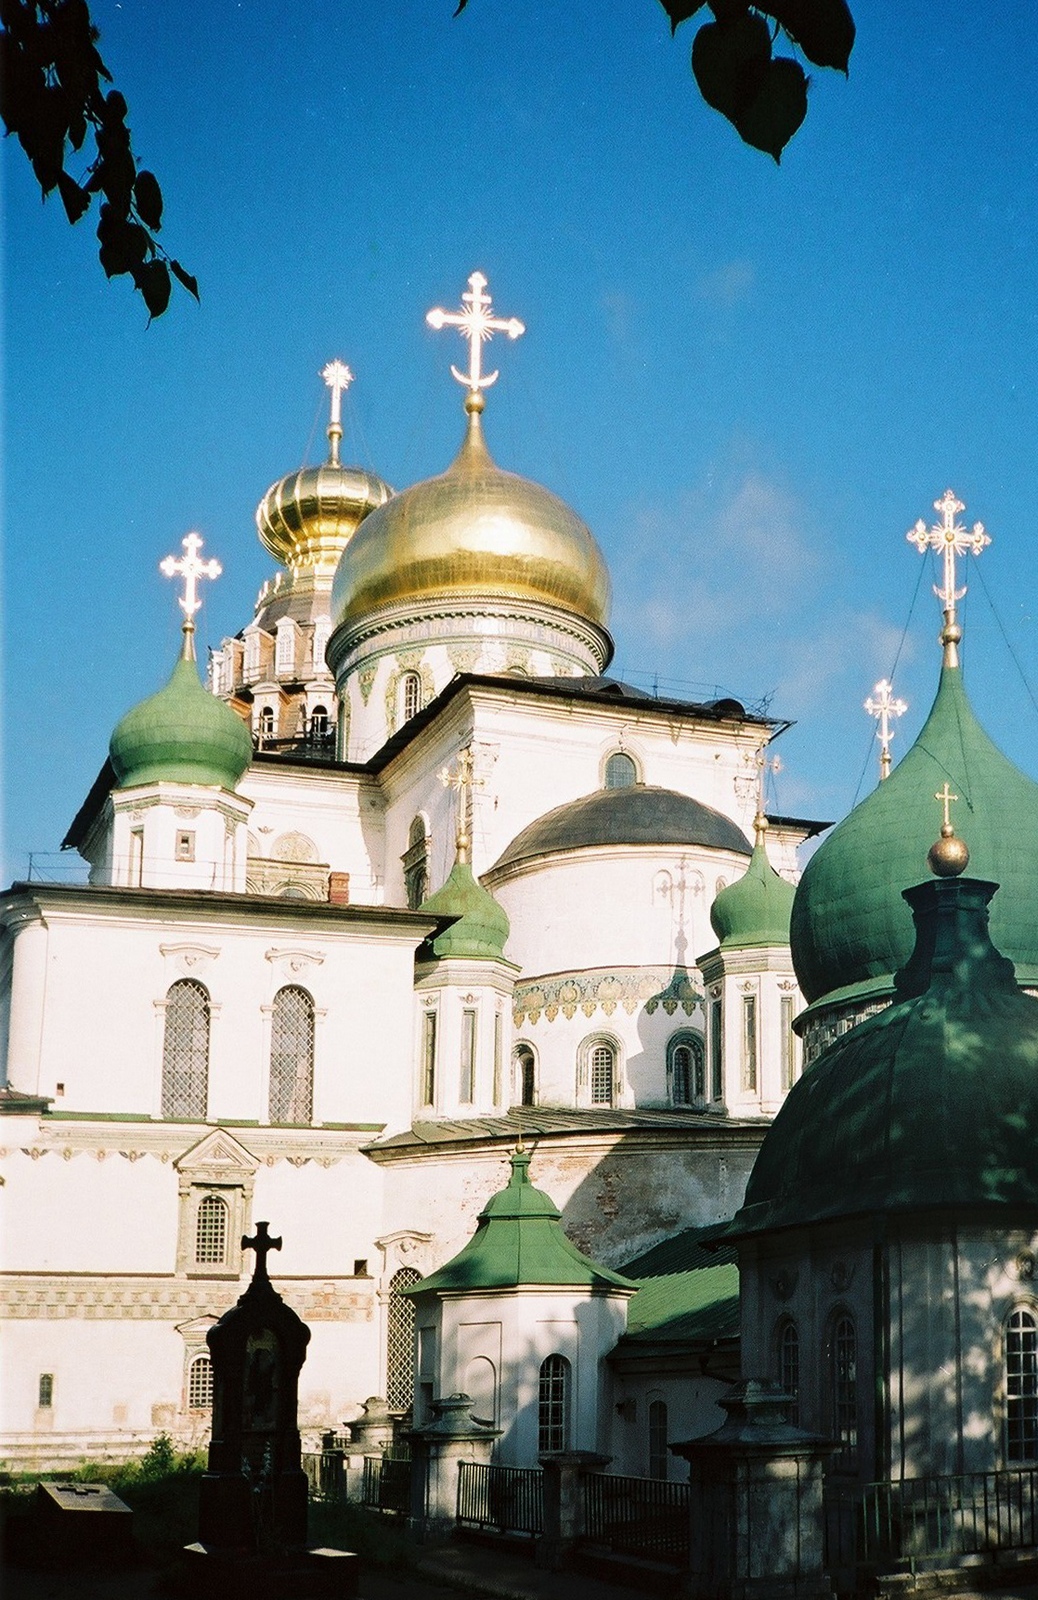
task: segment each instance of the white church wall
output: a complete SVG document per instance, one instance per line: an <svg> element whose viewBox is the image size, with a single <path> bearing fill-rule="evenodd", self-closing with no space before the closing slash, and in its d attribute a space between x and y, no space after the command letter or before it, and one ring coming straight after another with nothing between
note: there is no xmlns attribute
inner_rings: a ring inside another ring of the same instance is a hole
<svg viewBox="0 0 1038 1600"><path fill-rule="evenodd" d="M172 1325L141 1320L78 1319L17 1320L3 1324L0 1345L0 1455L28 1444L17 1436L37 1433L42 1448L62 1448L61 1435L81 1436L67 1442L73 1455L83 1452L90 1434L123 1435L131 1446L134 1434L152 1438L162 1425L155 1420L154 1407L165 1408L167 1414L180 1412L184 1400L185 1344ZM52 1406L40 1408L39 1377L46 1373L53 1378ZM117 1439L110 1439L109 1450L118 1459Z"/></svg>
<svg viewBox="0 0 1038 1600"><path fill-rule="evenodd" d="M175 1263L177 1228L177 1177L172 1165L148 1155L130 1163L116 1151L79 1149L67 1159L56 1148L45 1149L37 1135L26 1150L7 1149L2 1165L4 1182L2 1248L3 1271L18 1273L170 1273ZM6 1141L12 1134L6 1122L2 1130ZM70 1284L70 1305L75 1305L74 1284Z"/></svg>
<svg viewBox="0 0 1038 1600"><path fill-rule="evenodd" d="M250 852L265 860L275 857L278 841L298 834L313 844L313 861L325 863L330 870L350 873L350 901L367 904L382 903L384 883L384 841L383 802L379 783L359 775L314 766L253 763L241 781L239 792L256 803L249 825Z"/></svg>
<svg viewBox="0 0 1038 1600"><path fill-rule="evenodd" d="M268 1220L273 1234L283 1240L282 1249L269 1259L269 1270L276 1277L354 1278L355 1262L367 1262L367 1275L376 1268L374 1242L381 1224L383 1175L359 1152L340 1157L302 1154L259 1165L256 1175L252 1206L253 1217ZM247 1142L248 1130L239 1130Z"/></svg>

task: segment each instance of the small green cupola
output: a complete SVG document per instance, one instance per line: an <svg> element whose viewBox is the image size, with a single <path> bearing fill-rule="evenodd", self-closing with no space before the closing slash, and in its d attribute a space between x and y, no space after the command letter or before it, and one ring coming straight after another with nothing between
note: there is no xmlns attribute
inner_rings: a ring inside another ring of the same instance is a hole
<svg viewBox="0 0 1038 1600"><path fill-rule="evenodd" d="M161 781L235 789L252 756L252 738L244 721L202 686L194 657L193 626L184 627L184 648L165 687L133 708L120 720L110 740L110 757L118 788L128 788Z"/></svg>
<svg viewBox="0 0 1038 1600"><path fill-rule="evenodd" d="M769 861L764 843L767 821L762 812L755 819L756 841L747 870L744 875L719 893L711 907L710 920L722 950L731 950L788 945L795 888L776 873Z"/></svg>
<svg viewBox="0 0 1038 1600"><path fill-rule="evenodd" d="M468 862L458 859L441 887L424 901L420 909L423 913L456 919L445 931L428 941L422 952L436 958L469 958L501 960L509 931L509 920L503 909L490 892L483 888L475 877Z"/></svg>
<svg viewBox="0 0 1038 1600"><path fill-rule="evenodd" d="M490 1197L479 1216L476 1232L459 1253L438 1270L414 1286L408 1293L492 1291L527 1286L561 1287L602 1291L635 1290L638 1285L585 1256L567 1237L561 1225L561 1214L548 1195L529 1182L530 1152L518 1148L511 1157L511 1172L507 1186Z"/></svg>

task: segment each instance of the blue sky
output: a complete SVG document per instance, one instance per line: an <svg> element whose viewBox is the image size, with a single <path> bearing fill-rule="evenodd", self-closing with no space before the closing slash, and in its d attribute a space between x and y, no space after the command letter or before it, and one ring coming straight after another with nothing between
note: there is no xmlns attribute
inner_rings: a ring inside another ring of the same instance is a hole
<svg viewBox="0 0 1038 1600"><path fill-rule="evenodd" d="M717 686L793 719L772 801L782 811L839 818L876 775L864 697L895 662L922 562L903 535L950 484L993 535L965 602L967 680L980 718L1015 761L1038 776L1034 491L1038 129L1032 112L1038 38L1027 0L992 8L860 0L850 79L816 73L807 120L777 169L700 101L688 68L694 21L673 40L656 0L475 0L453 21L451 0L402 0L390 5L211 0L204 6L94 0L104 54L129 103L136 149L164 184L166 245L201 281L201 307L182 294L153 326L125 280L105 283L88 219L70 230L56 198L44 205L18 149L4 145L4 493L6 878L25 875L28 851L54 851L101 762L118 716L165 680L177 645L178 613L157 562L195 528L225 567L199 619L203 644L242 627L271 564L254 535L253 508L274 478L322 454L326 399L318 371L334 355L353 367L343 454L402 487L447 465L461 434L460 392L447 371L464 353L455 336L424 327L430 305L455 306L473 268L486 272L497 310L527 323L524 339L492 347L502 376L488 400L487 437L498 463L548 484L582 513L613 570L616 667L638 681L705 694ZM937 681L939 613L925 574L901 653L895 687L911 704L894 745L901 754L922 723Z"/></svg>

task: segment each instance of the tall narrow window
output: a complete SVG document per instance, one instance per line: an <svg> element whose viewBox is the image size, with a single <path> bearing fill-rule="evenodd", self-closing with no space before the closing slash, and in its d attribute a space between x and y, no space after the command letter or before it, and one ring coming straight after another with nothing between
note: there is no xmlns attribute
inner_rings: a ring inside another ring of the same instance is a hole
<svg viewBox="0 0 1038 1600"><path fill-rule="evenodd" d="M1006 1460L1015 1463L1035 1461L1038 1457L1038 1324L1032 1310L1018 1307L1012 1312L1006 1325L1005 1346L1006 1445Z"/></svg>
<svg viewBox="0 0 1038 1600"><path fill-rule="evenodd" d="M668 1421L666 1404L660 1400L651 1401L648 1408L648 1474L651 1479L667 1480L669 1455L667 1445Z"/></svg>
<svg viewBox="0 0 1038 1600"><path fill-rule="evenodd" d="M477 1034L477 1012L473 1009L465 1009L462 1014L459 1099L462 1104L471 1104L475 1098L476 1038Z"/></svg>
<svg viewBox="0 0 1038 1600"><path fill-rule="evenodd" d="M784 1318L780 1324L778 1334L778 1355L779 1381L784 1392L789 1398L785 1408L787 1422L794 1426L799 1424L800 1353L799 1336L795 1323L789 1318Z"/></svg>
<svg viewBox="0 0 1038 1600"><path fill-rule="evenodd" d="M327 741L330 729L329 715L326 706L321 705L314 707L310 718L309 735L311 742L320 745Z"/></svg>
<svg viewBox="0 0 1038 1600"><path fill-rule="evenodd" d="M259 721L259 733L261 740L273 739L275 728L273 707L265 706L260 710Z"/></svg>
<svg viewBox="0 0 1038 1600"><path fill-rule="evenodd" d="M209 994L197 980L186 979L175 982L167 992L164 1029L161 1102L163 1117L178 1120L204 1120L206 1116L209 1051L210 1011Z"/></svg>
<svg viewBox="0 0 1038 1600"><path fill-rule="evenodd" d="M493 1103L495 1107L501 1105L502 1093L503 1035L503 1016L500 1010L496 1010L494 1016L493 1055Z"/></svg>
<svg viewBox="0 0 1038 1600"><path fill-rule="evenodd" d="M785 1092L791 1089L794 1081L796 1060L795 1049L796 1042L793 1030L793 997L789 995L781 996L780 1007L781 1089Z"/></svg>
<svg viewBox="0 0 1038 1600"><path fill-rule="evenodd" d="M609 1044L599 1043L592 1048L589 1062L590 1100L593 1105L611 1105L613 1101L615 1068L615 1051Z"/></svg>
<svg viewBox="0 0 1038 1600"><path fill-rule="evenodd" d="M534 1053L530 1046L523 1044L516 1049L515 1058L519 1103L525 1106L533 1106L536 1102L536 1066Z"/></svg>
<svg viewBox="0 0 1038 1600"><path fill-rule="evenodd" d="M609 756L605 766L604 785L606 789L620 789L634 786L637 782L637 767L631 756L624 752L618 751Z"/></svg>
<svg viewBox="0 0 1038 1600"><path fill-rule="evenodd" d="M677 1036L669 1042L668 1059L671 1103L675 1105L701 1105L705 1099L705 1068L702 1041L696 1036L686 1033Z"/></svg>
<svg viewBox="0 0 1038 1600"><path fill-rule="evenodd" d="M416 715L422 708L422 685L420 675L416 672L408 672L403 676L401 693L402 699L402 718L404 722L408 721Z"/></svg>
<svg viewBox="0 0 1038 1600"><path fill-rule="evenodd" d="M53 1407L54 1386L54 1375L50 1373L43 1373L39 1375L38 1388L38 1408L43 1409L49 1409Z"/></svg>
<svg viewBox="0 0 1038 1600"><path fill-rule="evenodd" d="M743 1000L742 1078L742 1087L744 1091L757 1091L757 999L755 995L744 995Z"/></svg>
<svg viewBox="0 0 1038 1600"><path fill-rule="evenodd" d="M213 1375L210 1355L202 1354L195 1357L191 1362L188 1375L188 1408L194 1410L211 1410L213 1396Z"/></svg>
<svg viewBox="0 0 1038 1600"><path fill-rule="evenodd" d="M387 1313L387 1356L386 1395L390 1411L407 1411L413 1403L415 1353L414 1348L415 1308L413 1299L401 1291L421 1281L421 1274L414 1268L400 1268L391 1279Z"/></svg>
<svg viewBox="0 0 1038 1600"><path fill-rule="evenodd" d="M423 818L417 815L410 826L408 848L402 859L403 863L406 899L409 909L417 910L426 897L428 890L428 840Z"/></svg>
<svg viewBox="0 0 1038 1600"><path fill-rule="evenodd" d="M137 887L142 886L143 876L144 834L143 829L132 829L130 835L130 863L129 880L130 886Z"/></svg>
<svg viewBox="0 0 1038 1600"><path fill-rule="evenodd" d="M830 1339L830 1367L832 1422L832 1432L840 1447L839 1462L847 1466L853 1465L857 1447L857 1429L856 1334L854 1324L846 1314L837 1317L833 1324Z"/></svg>
<svg viewBox="0 0 1038 1600"><path fill-rule="evenodd" d="M569 1389L570 1365L562 1355L552 1354L541 1364L539 1377L538 1418L538 1453L563 1451L568 1448L569 1420Z"/></svg>
<svg viewBox="0 0 1038 1600"><path fill-rule="evenodd" d="M198 1207L195 1241L195 1263L201 1265L222 1265L226 1263L228 1235L228 1207L226 1201L218 1195L209 1194L203 1197Z"/></svg>
<svg viewBox="0 0 1038 1600"><path fill-rule="evenodd" d="M275 651L276 659L275 671L279 677L292 674L295 669L296 625L287 618L277 626Z"/></svg>
<svg viewBox="0 0 1038 1600"><path fill-rule="evenodd" d="M269 1119L272 1124L309 1124L312 1119L315 1029L315 1010L312 998L305 990L296 986L286 986L276 993L272 1008L269 1101Z"/></svg>
<svg viewBox="0 0 1038 1600"><path fill-rule="evenodd" d="M436 1011L429 1010L423 1013L422 1024L422 1073L421 1098L423 1106L433 1106L435 1099L436 1071L437 1017Z"/></svg>
<svg viewBox="0 0 1038 1600"><path fill-rule="evenodd" d="M724 1099L722 1004L722 998L718 997L710 1001L709 1018L710 1022L711 1098L717 1102Z"/></svg>

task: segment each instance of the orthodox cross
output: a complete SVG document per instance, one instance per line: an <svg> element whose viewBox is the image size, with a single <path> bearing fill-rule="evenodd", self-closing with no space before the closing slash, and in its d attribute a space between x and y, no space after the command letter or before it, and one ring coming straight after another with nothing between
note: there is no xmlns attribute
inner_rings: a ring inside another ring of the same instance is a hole
<svg viewBox="0 0 1038 1600"><path fill-rule="evenodd" d="M468 829L468 823L473 790L484 788L485 778L474 776L474 759L470 744L459 751L455 770L445 765L438 774L440 782L446 787L457 792L456 860L460 863L466 863L470 860L471 840Z"/></svg>
<svg viewBox="0 0 1038 1600"><path fill-rule="evenodd" d="M344 363L337 359L328 363L320 374L331 391L331 412L328 433L330 448L330 465L339 465L339 445L342 437L341 416L341 396L353 381L352 372Z"/></svg>
<svg viewBox="0 0 1038 1600"><path fill-rule="evenodd" d="M767 743L745 757L746 761L756 769L753 785L756 790L757 807L754 822L756 842L760 843L767 828L767 820L765 812L765 792L768 774L776 774L782 770L782 762L778 756L771 758L766 757Z"/></svg>
<svg viewBox="0 0 1038 1600"><path fill-rule="evenodd" d="M266 1258L270 1250L280 1250L282 1246L282 1237L274 1238L269 1235L269 1225L267 1221L258 1221L256 1225L256 1235L251 1238L246 1235L241 1236L241 1249L251 1249L255 1251L256 1259L254 1278L262 1280L268 1277Z"/></svg>
<svg viewBox="0 0 1038 1600"><path fill-rule="evenodd" d="M943 816L942 833L946 830L950 833L952 829L950 814L950 804L959 800L958 795L951 793L947 779L942 790L934 795L935 799L943 804Z"/></svg>
<svg viewBox="0 0 1038 1600"><path fill-rule="evenodd" d="M946 647L946 664L957 665L956 645L961 635L955 616L956 602L967 593L966 585L956 589L955 558L970 552L977 557L991 541L982 524L976 521L971 531L956 521L957 514L966 508L949 488L940 500L934 501L934 509L941 513L943 520L929 529L921 518L906 535L908 541L914 543L922 555L928 548L943 551L943 581L940 586L934 585L934 593L941 600L945 621L941 637Z"/></svg>
<svg viewBox="0 0 1038 1600"><path fill-rule="evenodd" d="M888 777L891 769L890 743L895 731L890 724L890 719L902 716L908 708L906 702L893 696L891 683L884 679L876 684L872 694L864 703L864 708L869 715L878 719L879 724L876 736L881 741L880 774L881 781Z"/></svg>
<svg viewBox="0 0 1038 1600"><path fill-rule="evenodd" d="M201 603L197 593L197 582L200 578L217 579L223 571L220 563L214 559L202 562L197 555L204 542L197 533L191 532L181 541L186 554L181 559L169 554L160 564L160 570L165 577L183 576L184 582L184 595L177 600L185 614L186 624L193 627L192 618L200 608Z"/></svg>
<svg viewBox="0 0 1038 1600"><path fill-rule="evenodd" d="M498 370L484 375L481 370L481 346L496 332L505 332L513 341L525 332L525 325L516 318L504 319L491 315L491 297L486 293L487 279L478 270L468 277L469 291L461 296L464 309L459 312L449 312L436 307L427 313L426 324L438 330L446 326L457 327L469 344L469 371L464 374L452 365L451 374L474 395L491 386L499 375Z"/></svg>

